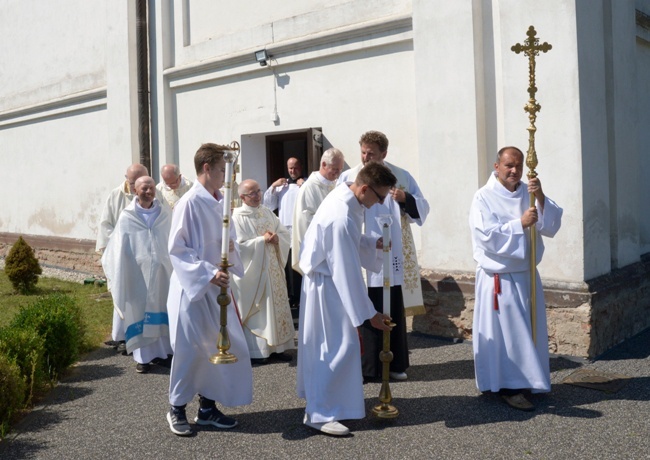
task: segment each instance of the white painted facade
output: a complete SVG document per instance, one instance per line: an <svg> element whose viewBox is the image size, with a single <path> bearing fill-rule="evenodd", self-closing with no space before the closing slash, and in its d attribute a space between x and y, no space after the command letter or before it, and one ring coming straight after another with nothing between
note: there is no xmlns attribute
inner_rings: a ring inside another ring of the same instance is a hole
<svg viewBox="0 0 650 460"><path fill-rule="evenodd" d="M303 0L291 3L285 0L178 0L149 2L152 161L155 179L162 163L179 163L184 174L194 179L192 157L201 142L242 143L241 176L266 183L266 136L316 127L322 129L324 145L340 147L352 167L359 161L358 137L370 128L385 132L390 140L388 160L412 172L432 206L428 221L415 235L423 268L441 271L474 272L467 218L473 193L485 183L498 148L509 144L528 149L528 118L522 109L528 98L528 62L509 48L524 41L529 24L534 25L541 41L549 41L554 49L537 57L537 99L542 107L537 120L538 173L546 192L565 209L563 229L548 246L541 276L574 285L632 263L650 251L650 218L646 201L650 191L650 95L650 31L636 23L635 10L650 14L650 0ZM0 232L94 240L100 212L107 193L122 181L126 166L138 160L135 28L135 3L122 0L5 0L0 5L0 166L10 198L1 205ZM273 58L262 68L252 54L265 48Z"/></svg>

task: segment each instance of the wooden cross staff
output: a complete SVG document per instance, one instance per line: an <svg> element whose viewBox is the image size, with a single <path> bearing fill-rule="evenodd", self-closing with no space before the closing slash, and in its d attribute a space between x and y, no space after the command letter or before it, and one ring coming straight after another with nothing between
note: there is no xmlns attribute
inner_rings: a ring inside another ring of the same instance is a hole
<svg viewBox="0 0 650 460"><path fill-rule="evenodd" d="M538 113L541 109L535 98L537 90L535 79L535 57L538 56L540 51L545 53L553 47L546 42L539 44L539 39L535 37L537 33L531 24L527 32L527 38L524 42L524 45L518 43L512 46L511 50L517 54L523 53L528 57L529 63L529 85L528 89L529 97L528 103L523 108L528 114L530 125L527 129L529 133L529 146L526 158L526 165L529 169L527 176L529 180L537 177L536 169L538 162L535 147L535 134L536 130L535 123ZM536 228L534 224L530 229L530 283L531 289L530 293L531 297L531 329L533 342L536 342ZM530 207L535 207L535 197L533 193L530 193Z"/></svg>

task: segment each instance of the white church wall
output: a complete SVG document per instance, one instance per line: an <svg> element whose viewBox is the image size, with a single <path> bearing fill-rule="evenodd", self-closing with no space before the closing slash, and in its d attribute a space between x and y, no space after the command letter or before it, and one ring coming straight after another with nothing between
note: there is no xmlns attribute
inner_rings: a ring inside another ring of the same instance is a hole
<svg viewBox="0 0 650 460"><path fill-rule="evenodd" d="M633 1L615 5L609 4L610 9L605 11L605 19L606 55L608 62L607 72L609 77L607 107L610 133L609 137L610 198L610 217L612 224L611 246L612 250L612 268L620 268L639 261L639 203L638 186L641 179L639 175L639 156L637 132L638 128L636 79L636 41L635 10Z"/></svg>
<svg viewBox="0 0 650 460"><path fill-rule="evenodd" d="M610 228L608 138L606 105L605 44L603 34L603 8L600 2L593 5L583 2L577 12L576 18L578 43L589 43L588 47L578 48L578 56L580 91L580 101L579 105L581 122L579 134L582 142L580 160L583 170L581 181L584 206L582 217L584 221L585 247L585 280L609 272L611 267Z"/></svg>
<svg viewBox="0 0 650 460"><path fill-rule="evenodd" d="M298 63L284 65L280 63L273 69L282 81L286 81L285 87L277 86L273 72L267 68L257 68L246 76L186 87L174 92L181 168L187 170L199 143L208 141L225 142L251 136L298 130L310 127L321 127L327 144L338 147L345 153L348 164L355 165L359 162L358 138L362 132L371 129L383 130L389 137L391 144L389 152L390 161L413 170L415 176L418 169L410 167L415 136L414 99L413 84L402 84L413 79L410 43L399 43L380 50L362 50L340 56L324 58L321 65ZM261 142L246 142L241 165L242 178L254 177L265 187L266 146ZM277 124L270 120L270 115L276 109L280 120ZM388 50L389 58L382 54ZM345 74L345 82L340 81Z"/></svg>
<svg viewBox="0 0 650 460"><path fill-rule="evenodd" d="M478 171L477 152L485 149L480 138L479 118L476 109L476 101L479 96L475 65L475 37L471 2L450 2L441 1L414 1L414 26L418 147L420 166L420 185L431 206L430 214L422 235L422 246L419 261L423 268L472 271L471 244L467 221L472 195L486 174Z"/></svg>
<svg viewBox="0 0 650 460"><path fill-rule="evenodd" d="M640 254L650 254L650 217L648 200L650 196L650 183L647 179L650 175L650 128L650 113L647 109L650 105L650 30L637 28L638 34L636 42L637 64L637 74L636 89L638 121L639 128L637 132L638 138L637 144L639 151L639 175L640 179L638 193L639 238Z"/></svg>
<svg viewBox="0 0 650 460"><path fill-rule="evenodd" d="M293 6L291 15L285 11L287 4L276 10L272 3L258 4L254 16L237 14L236 22L219 28L220 20L211 28L203 17L218 18L234 9L214 2L193 2L188 6L177 2L173 12L174 58L171 67L155 69L163 75L162 84L168 85L169 99L157 98L174 112L174 119L158 120L158 130L169 133L161 142L161 158L180 157L181 170L188 170L192 155L201 141L212 140L225 143L244 135L245 146L241 168L243 178L254 177L265 186L265 147L259 136L314 127L322 127L325 145L334 145L343 151L350 166L359 162L358 137L368 129L382 129L391 140L390 161L410 169L416 177L418 166L414 165L415 127L410 1L397 2L382 0L369 5L365 2L317 1ZM272 57L267 67L260 67L253 57L253 50L267 48ZM261 36L249 26L256 21L262 21L258 29L272 28L273 35ZM279 118L274 122L270 116L276 112ZM213 36L203 41L196 37L207 37L210 32ZM163 57L169 53L158 51Z"/></svg>
<svg viewBox="0 0 650 460"><path fill-rule="evenodd" d="M581 282L584 278L582 220L582 201L580 195L581 160L577 55L574 43L576 31L573 1L557 2L557 10L531 0L522 8L521 1L475 2L415 2L414 7L419 146L432 145L436 153L429 162L422 162L423 175L434 178L426 184L428 194L436 199L432 209L432 231L424 236L423 259L433 261L426 267L442 271L452 268L472 272L475 265L471 257L471 243L467 219L473 193L484 184L493 167L496 150L505 145L516 145L525 152L528 147L528 119L523 107L528 99L528 62L526 57L512 53L510 46L525 41L528 25L534 25L540 40L551 42L553 49L537 58L537 98L542 107L537 120L536 150L539 158L538 174L546 192L565 209L563 230L547 246L545 261L540 268L543 276L566 282Z"/></svg>
<svg viewBox="0 0 650 460"><path fill-rule="evenodd" d="M105 69L105 47L104 36L96 31L106 29L106 18L104 12L105 0L65 0L58 2L44 2L36 0L3 2L0 18L0 52L2 56L2 69L0 75L2 86L2 97L0 101L0 113L13 109L28 107L80 92L100 87L106 84Z"/></svg>
<svg viewBox="0 0 650 460"><path fill-rule="evenodd" d="M107 107L107 84L106 60L109 55L105 32L108 26L106 1L67 0L54 3L27 1L3 3L0 18L0 44L3 61L0 77L1 96L0 101L0 169L6 172L4 186L16 192L3 205L0 232L87 239L95 239L98 215L108 190L116 185L116 178L102 187L105 176L116 170L109 146Z"/></svg>

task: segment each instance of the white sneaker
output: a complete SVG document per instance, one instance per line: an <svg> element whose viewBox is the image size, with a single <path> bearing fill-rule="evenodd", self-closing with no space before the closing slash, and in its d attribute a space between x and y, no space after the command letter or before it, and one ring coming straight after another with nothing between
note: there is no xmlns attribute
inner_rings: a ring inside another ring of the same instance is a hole
<svg viewBox="0 0 650 460"><path fill-rule="evenodd" d="M400 381L407 380L407 374L404 372L390 372L389 375L391 379Z"/></svg>
<svg viewBox="0 0 650 460"><path fill-rule="evenodd" d="M333 436L344 436L349 434L350 432L348 428L342 424L336 421L325 422L319 423L311 422L309 416L305 414L303 422L305 425L310 427L314 429Z"/></svg>

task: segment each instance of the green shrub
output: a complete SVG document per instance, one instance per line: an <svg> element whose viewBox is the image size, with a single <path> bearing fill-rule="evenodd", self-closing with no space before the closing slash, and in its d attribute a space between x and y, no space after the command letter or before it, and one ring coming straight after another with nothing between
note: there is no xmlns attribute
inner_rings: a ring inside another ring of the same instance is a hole
<svg viewBox="0 0 650 460"><path fill-rule="evenodd" d="M4 355L0 354L0 439L4 438L9 428L9 424L13 415L24 407L26 383L24 378L18 365L13 362Z"/></svg>
<svg viewBox="0 0 650 460"><path fill-rule="evenodd" d="M34 393L34 389L37 389L44 385L49 379L47 368L44 358L45 352L45 340L35 329L24 329L14 326L11 326L0 329L0 356L3 356L17 366L26 384L25 392L21 401L25 401L29 404Z"/></svg>
<svg viewBox="0 0 650 460"><path fill-rule="evenodd" d="M82 319L82 311L73 298L63 294L57 293L42 297L28 307L22 308L13 321L10 326L27 330L35 330L44 340L44 365L48 375L51 379L55 379L59 374L78 359L80 348L84 335L84 325Z"/></svg>
<svg viewBox="0 0 650 460"><path fill-rule="evenodd" d="M34 291L35 286L38 281L38 276L43 272L32 248L24 240L21 235L16 243L11 248L5 260L5 271L14 288L19 292L24 294Z"/></svg>

